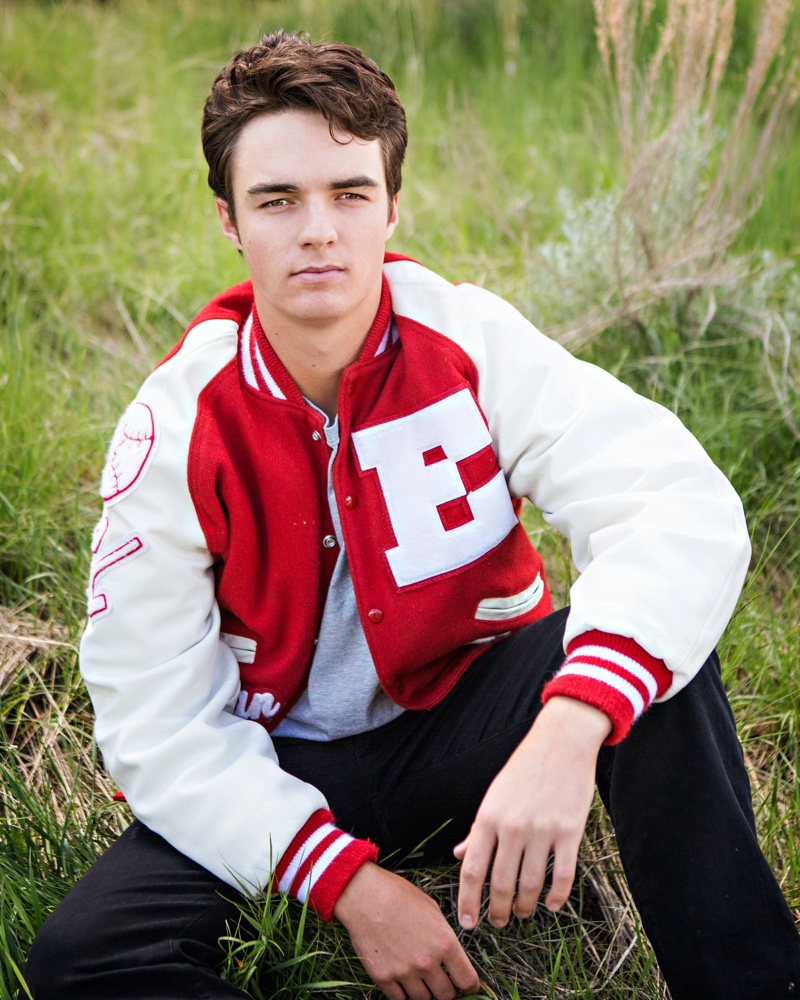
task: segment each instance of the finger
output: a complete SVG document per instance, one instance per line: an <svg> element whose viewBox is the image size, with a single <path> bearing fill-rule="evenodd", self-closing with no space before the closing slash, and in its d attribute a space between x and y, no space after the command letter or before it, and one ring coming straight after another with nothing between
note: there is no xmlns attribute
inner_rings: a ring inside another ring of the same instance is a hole
<svg viewBox="0 0 800 1000"><path fill-rule="evenodd" d="M480 988L480 980L478 974L462 946L454 934L454 946L447 954L445 958L446 971L454 986L461 992L469 994L478 992Z"/></svg>
<svg viewBox="0 0 800 1000"><path fill-rule="evenodd" d="M552 880L551 887L544 901L548 909L552 911L559 909L568 899L575 877L580 838L560 842L555 849Z"/></svg>
<svg viewBox="0 0 800 1000"><path fill-rule="evenodd" d="M445 969L441 967L426 974L424 980L426 986L430 992L431 996L439 1000L453 1000L457 996L458 990Z"/></svg>
<svg viewBox="0 0 800 1000"><path fill-rule="evenodd" d="M394 982L379 984L377 984L384 994L389 1000L406 1000L407 994L405 989L400 983Z"/></svg>
<svg viewBox="0 0 800 1000"><path fill-rule="evenodd" d="M537 905L543 886L545 877L547 860L549 852L540 846L533 846L529 845L525 852L521 868L516 898L513 907L514 914L519 918L526 918L531 916Z"/></svg>
<svg viewBox="0 0 800 1000"><path fill-rule="evenodd" d="M468 848L469 842L469 836L467 838L453 848L453 854L458 860L462 860Z"/></svg>
<svg viewBox="0 0 800 1000"><path fill-rule="evenodd" d="M521 842L510 841L506 838L500 842L492 868L488 917L493 926L499 927L507 925L510 915L512 902L516 892L522 857L523 847Z"/></svg>
<svg viewBox="0 0 800 1000"><path fill-rule="evenodd" d="M464 928L469 930L478 925L482 892L492 854L496 845L496 838L494 833L472 829L469 839L469 845L464 855L461 867L458 904L459 921Z"/></svg>
<svg viewBox="0 0 800 1000"><path fill-rule="evenodd" d="M424 980L420 979L416 979L404 982L405 993L410 1000L431 1000L432 996L436 997L429 989Z"/></svg>

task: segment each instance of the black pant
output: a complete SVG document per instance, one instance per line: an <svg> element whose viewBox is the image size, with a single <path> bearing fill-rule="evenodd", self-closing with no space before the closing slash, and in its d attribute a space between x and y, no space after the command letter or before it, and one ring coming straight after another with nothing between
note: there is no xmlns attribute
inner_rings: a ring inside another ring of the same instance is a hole
<svg viewBox="0 0 800 1000"><path fill-rule="evenodd" d="M749 785L715 655L688 687L666 703L652 706L620 745L601 750L596 781L613 823L630 887L674 1000L754 1000L800 996L800 936L756 839ZM428 857L446 856L467 831L488 785L529 728L540 707L540 689L563 659L561 643L566 612L558 612L499 643L477 660L449 696L430 712L409 712L376 731L323 744L289 738L274 741L282 767L322 789L341 827L378 843L384 857L395 851L399 860L444 823L448 825L425 846ZM243 998L242 991L220 981L215 971L223 955L216 941L238 917L235 892L136 821L71 891L39 931L25 971L35 1000L163 1000L192 997Z"/></svg>

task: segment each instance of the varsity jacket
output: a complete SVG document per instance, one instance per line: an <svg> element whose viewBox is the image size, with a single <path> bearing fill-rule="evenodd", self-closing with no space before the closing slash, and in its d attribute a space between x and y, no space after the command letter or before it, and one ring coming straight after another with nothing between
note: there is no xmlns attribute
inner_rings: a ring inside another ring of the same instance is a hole
<svg viewBox="0 0 800 1000"><path fill-rule="evenodd" d="M335 900L359 865L376 855L375 847L337 830L320 791L281 770L269 734L304 690L338 546L345 544L359 613L379 681L390 698L405 708L426 709L439 702L489 643L551 611L543 565L518 520L519 501L527 496L569 540L580 575L572 590L562 670L543 692L582 698L610 714L616 743L650 703L680 691L707 658L733 611L750 555L740 502L727 482L675 416L547 340L508 304L474 285L454 286L413 261L387 254L381 305L358 359L343 372L339 394L340 443L332 471L343 539L336 538L327 499L328 453L321 414L307 405L261 330L249 281L226 291L203 310L138 394L117 427L102 478L103 515L93 537L88 626L81 644L81 667L96 709L96 736L108 767L138 818L185 854L246 893L276 882L330 918Z"/></svg>

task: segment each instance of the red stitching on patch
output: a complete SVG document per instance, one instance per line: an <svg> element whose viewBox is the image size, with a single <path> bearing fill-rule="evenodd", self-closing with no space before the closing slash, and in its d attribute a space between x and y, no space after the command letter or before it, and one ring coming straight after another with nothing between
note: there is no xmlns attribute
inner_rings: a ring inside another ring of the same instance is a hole
<svg viewBox="0 0 800 1000"><path fill-rule="evenodd" d="M109 520L107 516L103 516L96 526L93 533L90 547L92 555L96 555L101 547L109 528Z"/></svg>
<svg viewBox="0 0 800 1000"><path fill-rule="evenodd" d="M463 483L468 493L478 490L492 480L499 470L499 468L495 454L491 445L488 446L456 463Z"/></svg>
<svg viewBox="0 0 800 1000"><path fill-rule="evenodd" d="M134 488L142 475L153 452L156 437L154 416L150 406L137 401L130 405L122 419L112 444L112 449L103 472L101 487L101 496L104 501L109 502L119 499Z"/></svg>
<svg viewBox="0 0 800 1000"><path fill-rule="evenodd" d="M452 530L468 523L474 519L474 515L466 497L462 496L451 500L437 506L437 511L443 526L446 531Z"/></svg>
<svg viewBox="0 0 800 1000"><path fill-rule="evenodd" d="M425 466L429 466L446 460L447 456L442 446L438 444L437 446L423 453L423 461Z"/></svg>
<svg viewBox="0 0 800 1000"><path fill-rule="evenodd" d="M96 586L99 577L108 572L120 563L137 555L145 548L144 540L137 535L132 535L125 539L115 548L104 555L94 563L89 588L88 614L90 618L109 611L109 603L105 594L97 591Z"/></svg>

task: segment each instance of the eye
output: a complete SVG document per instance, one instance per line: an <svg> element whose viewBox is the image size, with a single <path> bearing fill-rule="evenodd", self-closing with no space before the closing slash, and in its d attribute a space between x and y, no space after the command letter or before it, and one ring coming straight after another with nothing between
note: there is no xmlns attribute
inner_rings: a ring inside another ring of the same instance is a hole
<svg viewBox="0 0 800 1000"><path fill-rule="evenodd" d="M259 208L265 209L276 208L280 208L290 204L289 199L285 198L277 198L264 202L259 205Z"/></svg>
<svg viewBox="0 0 800 1000"><path fill-rule="evenodd" d="M343 192L339 197L344 200L357 201L366 201L367 199L365 196L357 192Z"/></svg>

